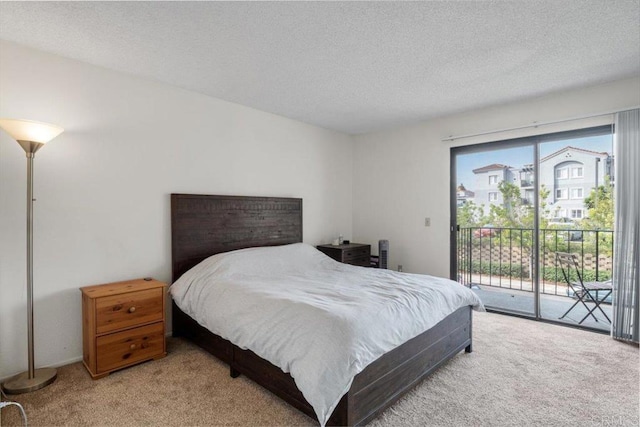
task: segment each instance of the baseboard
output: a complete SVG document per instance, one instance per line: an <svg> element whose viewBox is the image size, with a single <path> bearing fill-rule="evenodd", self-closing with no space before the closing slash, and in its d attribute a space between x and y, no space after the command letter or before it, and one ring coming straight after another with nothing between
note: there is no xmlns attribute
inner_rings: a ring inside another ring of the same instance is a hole
<svg viewBox="0 0 640 427"><path fill-rule="evenodd" d="M75 357L58 362L45 366L36 366L36 368L47 367L59 368L59 367L78 362L82 361L83 357L84 356L80 355ZM0 377L0 382L3 382L25 371L20 371L13 374L4 377ZM165 334L166 337L172 337L172 331L166 331Z"/></svg>
<svg viewBox="0 0 640 427"><path fill-rule="evenodd" d="M54 368L58 368L63 366L81 361L82 361L83 357L80 355L81 356L74 357L63 361L57 362L56 363L44 366L36 366L36 370L38 368L50 367ZM9 375L5 377L0 377L0 382L4 382L4 381L13 377L25 371L26 369L25 370L17 372L11 375Z"/></svg>

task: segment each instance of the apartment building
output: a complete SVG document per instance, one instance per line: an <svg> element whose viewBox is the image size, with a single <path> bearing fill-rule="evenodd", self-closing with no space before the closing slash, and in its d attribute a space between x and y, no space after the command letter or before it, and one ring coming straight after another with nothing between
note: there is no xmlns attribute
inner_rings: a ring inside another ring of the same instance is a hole
<svg viewBox="0 0 640 427"><path fill-rule="evenodd" d="M540 159L540 184L550 191L546 201L551 217L559 219L564 218L572 220L578 220L587 217L587 210L584 205L584 200L589 194L592 188L602 185L608 176L613 183L613 158L609 153L592 151L571 146L567 146L557 151ZM472 200L478 205L483 205L485 214L488 214L491 205L501 205L504 201L498 186L501 181L507 181L516 184L521 190L521 195L525 204L533 204L534 198L534 178L533 165L529 164L519 168L501 164L496 163L472 170L476 178L474 192L476 197L465 200Z"/></svg>

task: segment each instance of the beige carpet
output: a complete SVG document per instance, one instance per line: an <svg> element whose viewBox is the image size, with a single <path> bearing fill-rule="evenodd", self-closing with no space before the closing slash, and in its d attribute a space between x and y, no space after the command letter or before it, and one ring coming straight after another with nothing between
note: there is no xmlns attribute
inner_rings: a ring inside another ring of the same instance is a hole
<svg viewBox="0 0 640 427"><path fill-rule="evenodd" d="M639 353L637 347L613 341L608 336L496 314L474 313L474 353L461 353L373 422L373 426L448 426L452 425L523 426L604 426L639 425ZM121 371L101 380L92 381L80 363L62 367L54 384L37 392L13 397L25 405L30 425L86 426L91 425L147 426L162 425L240 425L245 426L318 425L313 421L245 378L230 379L226 366L203 351L179 339L171 339L168 346L169 354L166 358ZM18 410L12 407L2 410L2 426L21 425Z"/></svg>

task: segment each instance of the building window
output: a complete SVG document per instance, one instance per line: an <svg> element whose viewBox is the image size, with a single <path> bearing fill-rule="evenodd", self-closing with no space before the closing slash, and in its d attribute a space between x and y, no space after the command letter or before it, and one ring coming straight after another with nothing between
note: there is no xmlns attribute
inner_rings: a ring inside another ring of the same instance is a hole
<svg viewBox="0 0 640 427"><path fill-rule="evenodd" d="M559 188L555 190L556 199L567 199L567 189L565 188Z"/></svg>
<svg viewBox="0 0 640 427"><path fill-rule="evenodd" d="M534 200L534 191L532 190L526 190L525 193L525 200L526 200L528 204L533 204Z"/></svg>
<svg viewBox="0 0 640 427"><path fill-rule="evenodd" d="M571 209L571 218L578 219L584 218L583 217L583 210L581 209Z"/></svg>
<svg viewBox="0 0 640 427"><path fill-rule="evenodd" d="M567 214L567 213L566 209L556 209L554 217L557 218L565 218Z"/></svg>
<svg viewBox="0 0 640 427"><path fill-rule="evenodd" d="M493 201L497 201L498 199L498 193L496 192L489 192L488 194L488 198L490 202Z"/></svg>
<svg viewBox="0 0 640 427"><path fill-rule="evenodd" d="M569 176L569 172L568 168L560 168L556 169L556 178L559 179L567 179Z"/></svg>
<svg viewBox="0 0 640 427"><path fill-rule="evenodd" d="M583 188L571 188L571 199L581 199L584 197L583 194Z"/></svg>
<svg viewBox="0 0 640 427"><path fill-rule="evenodd" d="M571 168L571 177L574 178L582 178L583 176L583 168L581 167L575 167Z"/></svg>
<svg viewBox="0 0 640 427"><path fill-rule="evenodd" d="M489 175L489 184L497 184L498 182L498 175Z"/></svg>

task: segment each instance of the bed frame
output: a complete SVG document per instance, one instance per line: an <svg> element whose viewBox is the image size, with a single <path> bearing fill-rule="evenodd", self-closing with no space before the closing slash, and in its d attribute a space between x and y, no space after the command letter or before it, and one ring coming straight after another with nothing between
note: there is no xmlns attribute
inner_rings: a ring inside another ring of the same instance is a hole
<svg viewBox="0 0 640 427"><path fill-rule="evenodd" d="M205 258L218 253L251 247L288 244L302 241L302 199L288 198L171 194L172 251L173 281ZM328 421L328 425L357 425L366 424L432 372L463 350L472 352L472 318L470 305L459 309L430 329L380 357L356 376L350 389L341 400ZM173 335L187 338L229 365L231 377L245 375L314 419L316 414L296 386L292 377L279 368L248 350L244 350L204 328L172 303Z"/></svg>

